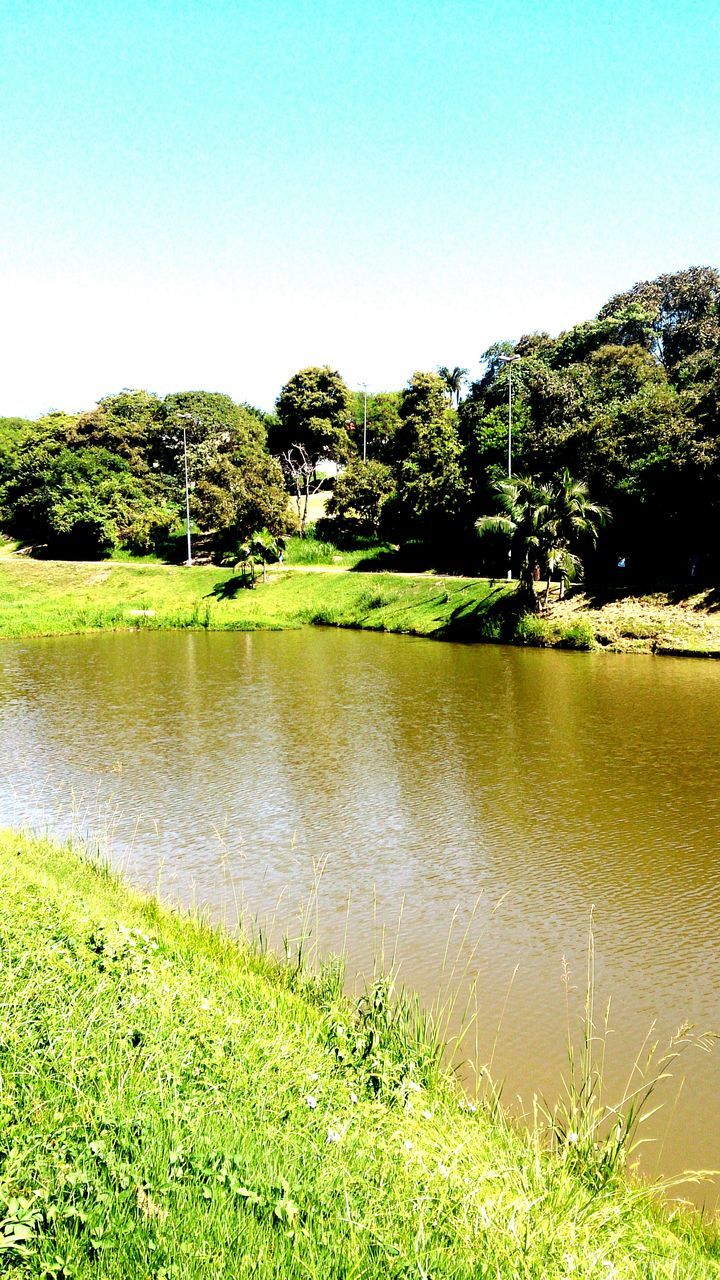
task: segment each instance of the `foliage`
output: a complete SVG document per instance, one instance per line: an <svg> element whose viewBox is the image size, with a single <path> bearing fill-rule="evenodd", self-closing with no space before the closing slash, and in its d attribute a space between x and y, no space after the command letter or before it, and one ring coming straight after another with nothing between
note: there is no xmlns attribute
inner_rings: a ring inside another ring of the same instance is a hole
<svg viewBox="0 0 720 1280"><path fill-rule="evenodd" d="M328 366L304 368L293 375L281 390L276 405L278 423L271 435L271 448L275 454L286 454L293 449L302 448L315 466L322 457L341 461L347 458L351 450L348 426L350 419L350 393L339 373Z"/></svg>
<svg viewBox="0 0 720 1280"><path fill-rule="evenodd" d="M367 454L369 459L391 464L396 460L396 437L400 422L399 410L402 397L399 391L367 393ZM365 397L363 392L354 392L351 397L351 413L353 424L353 442L357 453L361 453L365 406Z"/></svg>
<svg viewBox="0 0 720 1280"><path fill-rule="evenodd" d="M282 538L277 540L265 530L255 532L244 542L237 545L233 553L226 558L241 568L242 577L245 584L251 587L255 586L255 564L262 564L263 576L263 581L267 581L267 565L276 563L281 559L284 545Z"/></svg>
<svg viewBox="0 0 720 1280"><path fill-rule="evenodd" d="M152 528L166 532L176 523L176 511L158 494L147 493L124 461L107 450L94 446L76 449L41 446L29 448L21 453L17 470L4 489L4 501L12 513L11 528L27 542L47 543L55 554L72 558L92 558L105 555L121 541L149 543L148 531Z"/></svg>
<svg viewBox="0 0 720 1280"><path fill-rule="evenodd" d="M453 412L448 409L444 384L438 374L419 372L413 375L404 391L400 412L402 423L398 434L401 460L397 473L397 492L394 501L387 503L389 528L394 529L403 536L434 545L442 545L453 539L454 531L462 528L467 515L468 492L462 468L462 449Z"/></svg>
<svg viewBox="0 0 720 1280"><path fill-rule="evenodd" d="M720 273L711 267L693 267L682 271L662 275L651 281L640 282L625 293L617 295L604 305L597 318L601 321L633 305L643 308L651 321L654 349L670 375L690 357L701 351L717 351L720 346Z"/></svg>
<svg viewBox="0 0 720 1280"><path fill-rule="evenodd" d="M387 465L372 459L365 462L356 457L338 477L326 511L327 516L332 518L340 541L346 541L361 537L371 537L380 533L384 506L394 493L395 487L392 471Z"/></svg>
<svg viewBox="0 0 720 1280"><path fill-rule="evenodd" d="M486 354L483 376L472 384L459 410L466 471L476 509L489 510L493 482L499 478L503 429L507 424L507 374L499 357L512 351L522 358L513 370L513 459L517 468L549 483L566 468L585 483L614 517L587 561L592 575L611 579L618 559L624 560L630 580L684 580L696 576L712 581L720 568L716 531L720 503L720 276L712 268L693 268L643 282L609 300L595 319L584 321L554 339L545 334L527 334L515 343L496 343Z"/></svg>
<svg viewBox="0 0 720 1280"><path fill-rule="evenodd" d="M305 534L314 490L330 485L317 474L322 459L351 464L336 483L334 532L344 538L388 536L403 550L445 551L444 564L495 572L497 543L488 538L477 548L473 531L479 514L491 511L496 485L507 472L510 369L505 358L513 354L512 470L551 487L565 471L587 485L595 500L613 514L584 557L589 580L613 582L621 562L628 582L652 584L718 580L720 559L720 274L711 267L693 267L636 284L557 336L535 332L495 342L483 353L480 373L460 399L464 371L459 366L413 375L405 389L367 395L367 460L391 471L357 468L366 397L350 392L338 372L327 366L300 369L280 391L275 419L219 393L183 390L161 399L149 391L122 389L81 414L48 413L36 422L0 418L0 529L64 555L102 555L115 545L141 553L163 553L185 507L185 443L192 519L207 545L220 554L262 527L281 537L292 525L286 490L294 494L298 527Z"/></svg>
<svg viewBox="0 0 720 1280"><path fill-rule="evenodd" d="M439 366L437 371L444 383L451 400L455 398L456 404L459 406L462 389L468 370L468 369L457 366L451 369L446 366Z"/></svg>
<svg viewBox="0 0 720 1280"><path fill-rule="evenodd" d="M584 542L595 543L599 529L608 516L607 509L591 501L587 485L582 481L576 481L566 469L554 482L543 484L529 477L517 477L497 482L496 491L500 514L481 517L477 524L479 534L502 534L510 537L519 563L519 588L522 599L533 612L539 607L534 583L540 576L546 580L546 602L553 576L560 577L562 597L565 584L570 577L579 576L583 565L577 550Z"/></svg>
<svg viewBox="0 0 720 1280"><path fill-rule="evenodd" d="M164 551L172 534L178 529L185 504L184 465L187 444L191 515L200 532L212 532L219 545L247 535L262 526L279 536L287 527L287 500L280 467L267 451L263 416L233 403L230 397L201 392L176 393L162 401L145 391L125 391L103 398L93 410L80 415L51 414L31 425L15 420L0 421L0 519L6 530L59 556L98 557L119 546L140 553Z"/></svg>

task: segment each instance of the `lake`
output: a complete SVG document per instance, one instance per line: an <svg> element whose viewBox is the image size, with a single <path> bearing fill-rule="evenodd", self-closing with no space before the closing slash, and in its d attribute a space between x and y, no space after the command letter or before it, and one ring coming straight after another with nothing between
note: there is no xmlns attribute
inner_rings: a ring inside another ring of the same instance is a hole
<svg viewBox="0 0 720 1280"><path fill-rule="evenodd" d="M351 980L384 958L427 1003L440 1001L456 1034L473 984L476 1015L462 1048L477 1063L490 1063L509 1106L531 1108L533 1094L554 1097L564 1068L568 1019L577 1032L584 999L588 931L593 911L598 1011L612 997L608 1054L611 1094L627 1074L652 1024L662 1042L687 1019L703 1030L720 1031L720 663L436 643L405 637L317 629L285 632L105 634L2 643L0 647L0 824L27 822L59 834L93 835L135 882L183 904L201 905L232 926L243 912L261 922L276 946L303 933L321 952L344 951ZM658 1095L665 1105L647 1128L655 1140L644 1149L643 1167L650 1176L720 1166L720 1050L686 1054ZM717 1203L717 1186L681 1187L699 1203Z"/></svg>

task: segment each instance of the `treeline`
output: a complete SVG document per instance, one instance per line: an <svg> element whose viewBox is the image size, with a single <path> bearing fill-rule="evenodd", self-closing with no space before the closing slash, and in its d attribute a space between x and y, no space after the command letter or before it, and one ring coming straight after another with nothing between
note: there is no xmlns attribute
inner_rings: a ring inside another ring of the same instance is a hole
<svg viewBox="0 0 720 1280"><path fill-rule="evenodd" d="M97 558L121 547L136 554L181 555L185 499L185 455L187 451L191 517L196 530L210 531L217 550L258 528L283 533L287 525L288 496L280 464L268 454L266 416L249 406L236 404L226 395L202 392L175 393L162 400L146 391L124 391L101 400L91 411L77 415L53 412L34 422L17 419L0 419L0 522L6 532L61 558Z"/></svg>
<svg viewBox="0 0 720 1280"><path fill-rule="evenodd" d="M507 565L507 542L498 534L479 537L478 521L500 509L498 483L507 472L509 378L513 385L513 471L544 485L568 471L610 515L586 561L592 575L642 581L716 579L720 565L720 274L701 267L658 277L611 298L596 316L555 337L536 333L493 345L484 355L479 378L469 382L462 368L415 373L402 391L370 395L350 391L338 373L327 367L301 370L282 389L272 416L219 395L189 391L159 399L146 392L121 392L81 415L50 414L36 422L0 419L0 522L9 533L63 555L101 555L120 545L134 551L165 551L182 529L184 510L183 424L187 434L192 519L220 548L263 528L276 535L307 521L308 498L320 482L324 458L340 465L321 532L339 542L380 538L415 550L428 561L499 573Z"/></svg>

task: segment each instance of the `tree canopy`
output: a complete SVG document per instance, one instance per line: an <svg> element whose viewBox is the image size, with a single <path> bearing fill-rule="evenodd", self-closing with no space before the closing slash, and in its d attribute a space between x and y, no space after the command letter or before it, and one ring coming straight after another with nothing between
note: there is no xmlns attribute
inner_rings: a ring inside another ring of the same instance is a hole
<svg viewBox="0 0 720 1280"><path fill-rule="evenodd" d="M146 390L121 389L82 413L51 412L34 421L0 418L0 524L3 529L57 554L98 555L117 545L167 552L185 516L184 460L187 448L191 519L221 552L263 528L274 538L285 532L294 495L302 533L310 519L310 494L330 485L319 463L334 460L339 470L328 508L328 530L342 537L380 537L427 548L429 557L452 548L444 563L471 564L484 573L502 572L506 563L496 538L478 539L474 528L480 515L502 514L499 482L507 477L509 382L513 388L512 471L533 486L556 486L565 473L613 517L582 550L589 574L607 579L623 561L628 581L656 582L717 577L720 565L720 273L701 265L639 282L555 337L545 332L498 339L483 353L477 375L468 383L459 365L414 373L402 390L351 393L340 374L329 365L300 368L281 389L273 417L223 394L201 390L176 391L162 398ZM367 461L361 464L363 427L367 412Z"/></svg>
<svg viewBox="0 0 720 1280"><path fill-rule="evenodd" d="M328 366L304 368L293 375L281 390L276 403L277 425L271 433L271 445L274 452L281 454L298 445L303 447L315 463L322 458L345 460L352 450L347 429L351 421L351 398L349 390L338 372Z"/></svg>

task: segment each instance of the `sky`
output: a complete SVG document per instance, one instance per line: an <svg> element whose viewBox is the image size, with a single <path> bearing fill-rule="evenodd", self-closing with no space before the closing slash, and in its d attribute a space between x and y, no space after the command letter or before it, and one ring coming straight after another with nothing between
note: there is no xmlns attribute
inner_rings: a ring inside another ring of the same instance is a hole
<svg viewBox="0 0 720 1280"><path fill-rule="evenodd" d="M507 0L306 0L2 0L0 7L0 414L36 417L52 408L78 410L123 387L218 390L270 410L282 384L301 366L329 363L353 386L396 389L416 370L458 364L477 374L482 353L492 341L540 329L555 333L593 315L610 296L639 280L691 265L720 265L720 7L716 0Z"/></svg>

